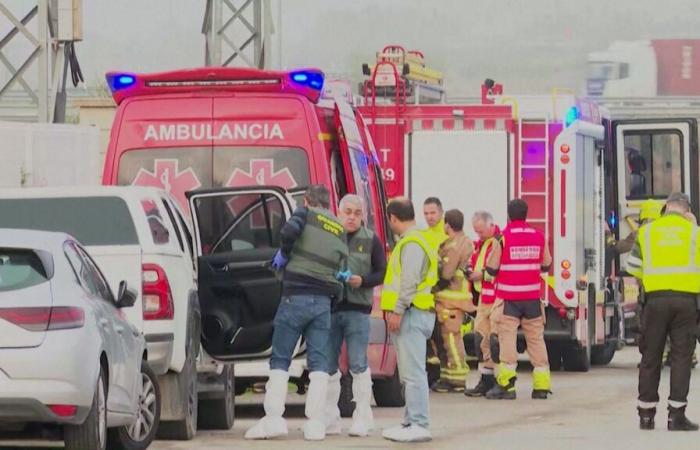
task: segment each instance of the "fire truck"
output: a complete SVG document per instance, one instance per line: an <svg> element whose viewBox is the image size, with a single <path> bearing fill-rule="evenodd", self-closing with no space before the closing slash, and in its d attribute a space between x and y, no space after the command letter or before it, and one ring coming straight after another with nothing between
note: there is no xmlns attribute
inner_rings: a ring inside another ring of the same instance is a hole
<svg viewBox="0 0 700 450"><path fill-rule="evenodd" d="M489 210L499 225L506 225L506 203L513 198L523 198L529 205L529 223L545 233L553 259L552 269L543 279L547 323L545 336L552 370L587 371L591 364L608 364L622 343L621 310L606 258L605 223L612 211L607 200L608 142L611 124L607 112L590 101L557 91L551 96L503 96L503 86L487 80L482 87L481 101L456 103L444 102L424 104L418 95L408 96L417 90L390 59L381 59L362 87L359 110L364 117L379 155L388 196L406 195L419 204L429 196L439 196L446 208L459 208L468 218L476 210ZM382 77L376 87L380 67L384 74L390 70L394 77ZM466 348L473 348L473 335L466 334ZM519 338L519 350L524 352L524 339Z"/></svg>

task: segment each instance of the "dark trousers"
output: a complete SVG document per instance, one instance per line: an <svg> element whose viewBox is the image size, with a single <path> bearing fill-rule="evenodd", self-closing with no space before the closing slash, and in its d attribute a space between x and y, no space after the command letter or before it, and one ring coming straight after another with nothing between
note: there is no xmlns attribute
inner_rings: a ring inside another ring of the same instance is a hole
<svg viewBox="0 0 700 450"><path fill-rule="evenodd" d="M664 347L668 335L670 339L671 347L670 353L671 363L670 392L669 403L675 407L684 406L687 402L691 372L692 355L696 344L696 328L697 312L696 295L677 293L658 294L653 293L647 295L647 301L642 311L639 346L642 357L639 372L639 397L640 407L652 408L659 400L658 391Z"/></svg>

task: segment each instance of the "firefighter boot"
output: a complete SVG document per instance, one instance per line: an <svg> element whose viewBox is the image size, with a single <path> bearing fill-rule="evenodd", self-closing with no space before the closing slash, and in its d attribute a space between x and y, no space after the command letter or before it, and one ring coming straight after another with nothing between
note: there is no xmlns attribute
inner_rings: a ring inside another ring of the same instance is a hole
<svg viewBox="0 0 700 450"><path fill-rule="evenodd" d="M374 421L371 407L372 389L372 380L369 368L360 374L352 373L353 382L352 386L353 398L356 405L353 414L353 422L349 432L349 436L367 437L374 427Z"/></svg>
<svg viewBox="0 0 700 450"><path fill-rule="evenodd" d="M512 400L516 399L516 394L515 383L517 379L516 372L515 370L501 363L496 380L496 385L486 393L486 398L490 400L500 399L501 400Z"/></svg>
<svg viewBox="0 0 700 450"><path fill-rule="evenodd" d="M638 412L640 420L639 424L640 430L653 430L655 427L655 422L654 420L656 412L656 408L642 408L638 407Z"/></svg>
<svg viewBox="0 0 700 450"><path fill-rule="evenodd" d="M328 380L329 376L326 372L314 371L309 374L309 386L306 398L305 413L308 420L305 422L303 429L305 439L313 441L325 439L326 431L325 410L327 394Z"/></svg>
<svg viewBox="0 0 700 450"><path fill-rule="evenodd" d="M685 415L686 407L676 408L669 406L668 409L669 414L668 417L668 431L698 431L699 427L698 424L691 422Z"/></svg>
<svg viewBox="0 0 700 450"><path fill-rule="evenodd" d="M533 384L532 399L547 399L549 394L551 394L551 379L550 372L548 368L535 368L533 372Z"/></svg>
<svg viewBox="0 0 700 450"><path fill-rule="evenodd" d="M259 420L256 424L245 433L245 439L270 439L287 435L288 431L286 421L282 416L284 412L289 378L288 372L276 369L270 371L269 378L266 384L266 390L263 404L265 413L265 416Z"/></svg>
<svg viewBox="0 0 700 450"><path fill-rule="evenodd" d="M495 376L492 374L482 374L478 383L474 388L465 390L464 395L470 397L483 397L495 386L496 382Z"/></svg>
<svg viewBox="0 0 700 450"><path fill-rule="evenodd" d="M326 435L337 435L342 433L342 425L340 413L338 405L341 391L341 386L340 381L342 373L338 370L336 373L330 376L328 381L325 416L326 424Z"/></svg>

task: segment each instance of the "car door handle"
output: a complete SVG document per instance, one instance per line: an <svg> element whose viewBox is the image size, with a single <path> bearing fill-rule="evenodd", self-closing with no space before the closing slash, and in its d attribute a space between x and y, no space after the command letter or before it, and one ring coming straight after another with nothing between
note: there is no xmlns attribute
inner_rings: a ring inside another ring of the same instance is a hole
<svg viewBox="0 0 700 450"><path fill-rule="evenodd" d="M229 264L227 263L222 264L212 265L213 270L216 272L228 272L229 270Z"/></svg>
<svg viewBox="0 0 700 450"><path fill-rule="evenodd" d="M115 330L118 334L122 334L124 330L124 327L120 326L115 326Z"/></svg>
<svg viewBox="0 0 700 450"><path fill-rule="evenodd" d="M99 318L99 323L103 328L107 328L109 325L109 321L107 319L103 318L101 318L100 320Z"/></svg>

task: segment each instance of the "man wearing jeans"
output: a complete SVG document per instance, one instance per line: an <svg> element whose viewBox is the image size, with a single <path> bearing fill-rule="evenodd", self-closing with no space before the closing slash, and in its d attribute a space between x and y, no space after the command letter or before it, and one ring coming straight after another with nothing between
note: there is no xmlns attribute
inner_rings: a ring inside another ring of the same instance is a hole
<svg viewBox="0 0 700 450"><path fill-rule="evenodd" d="M352 376L352 393L355 406L352 425L349 430L350 436L367 436L374 426L371 407L372 389L372 380L368 365L367 350L369 342L370 321L369 316L372 309L374 287L382 284L386 269L386 257L383 244L374 233L362 224L365 214L362 199L355 194L348 194L340 201L339 216L347 234L349 253L345 287L343 298L332 313L330 338L328 348L329 379L326 410L327 434L341 434L340 412L338 406L341 388L341 373L338 369L338 361L343 340L346 344L350 372Z"/></svg>
<svg viewBox="0 0 700 450"><path fill-rule="evenodd" d="M272 265L276 270L284 270L282 285L282 297L274 322L269 379L267 383L264 404L265 416L246 432L245 439L265 439L283 436L288 433L286 422L283 417L289 378L288 370L294 350L301 335L305 338L310 383L307 395L305 413L308 419L304 426L304 435L306 440L324 440L326 425L324 415L328 375L326 348L329 337L332 299L338 296L342 287L336 278L339 271L344 267L348 252L343 226L329 210L330 199L329 192L322 184L308 187L304 197L304 207L298 208L281 230L281 248L274 257Z"/></svg>
<svg viewBox="0 0 700 450"><path fill-rule="evenodd" d="M438 278L438 260L437 253L416 226L414 207L410 200L403 198L392 200L386 208L392 232L401 237L391 255L387 268L381 300L381 308L385 311L387 326L392 336L397 353L399 374L405 389L406 406L403 423L396 427L384 430L383 438L399 442L424 442L433 439L429 430L429 390L426 373L426 343L432 334L435 322L435 300L431 291Z"/></svg>

